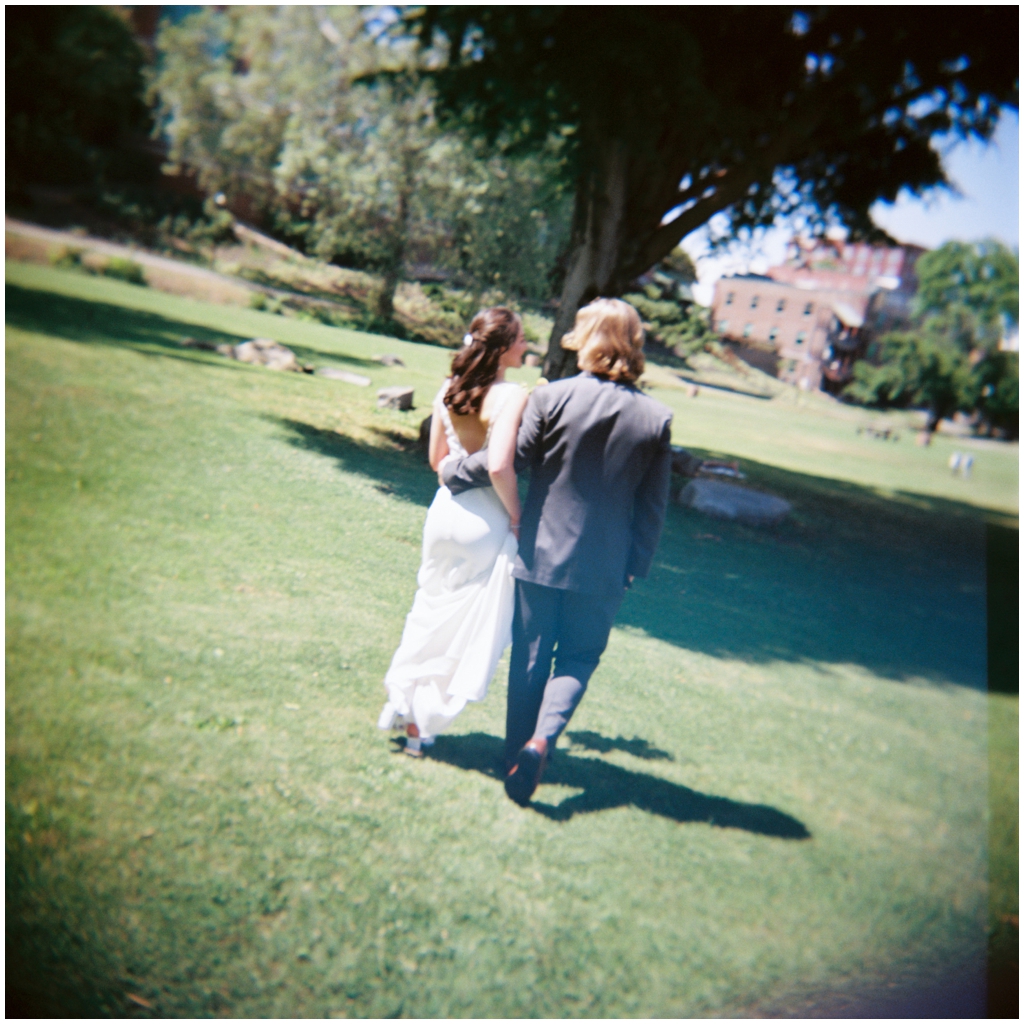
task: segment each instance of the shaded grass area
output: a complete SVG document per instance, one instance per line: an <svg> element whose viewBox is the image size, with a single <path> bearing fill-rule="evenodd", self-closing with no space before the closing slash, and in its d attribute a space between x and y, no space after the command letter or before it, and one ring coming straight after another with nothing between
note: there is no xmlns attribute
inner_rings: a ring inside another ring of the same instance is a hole
<svg viewBox="0 0 1024 1024"><path fill-rule="evenodd" d="M678 506L671 509L652 573L642 590L628 595L617 620L689 650L752 661L800 660L863 664L880 675L899 680L929 680L985 688L985 525L975 508L943 499L908 496L904 501L884 499L868 488L815 478L748 461L743 464L752 482L791 500L795 514L777 530L767 531L714 520ZM321 453L345 471L365 475L398 496L425 506L433 499L435 483L400 451L382 454L378 448L299 421L282 421L297 446Z"/></svg>
<svg viewBox="0 0 1024 1024"><path fill-rule="evenodd" d="M188 338L216 345L224 343L234 345L249 339L251 335L228 332L169 318L160 314L130 309L114 304L61 295L51 295L46 303L40 303L37 291L8 284L6 299L6 319L9 324L28 331L46 334L54 333L66 339L86 343L108 343L113 336L121 344L140 351L178 358L182 357L182 342ZM300 362L314 362L378 368L372 360L349 355L345 356L293 343L292 347ZM218 365L230 366L232 362L218 355L204 353L203 358Z"/></svg>
<svg viewBox="0 0 1024 1024"><path fill-rule="evenodd" d="M752 463L761 463L815 478L826 486L833 483L858 485L887 500L903 501L939 498L971 507L1016 529L1018 506L1018 445L939 433L926 448L914 442L922 413L879 411L841 404L820 394L804 394L788 390L770 401L752 401L742 396L702 391L697 399L688 398L682 386L655 387L653 394L674 410L673 439L677 444ZM975 469L968 479L950 473L949 459L954 452L971 451ZM900 433L901 441L880 440L876 433L888 430Z"/></svg>
<svg viewBox="0 0 1024 1024"><path fill-rule="evenodd" d="M985 687L985 622L984 523L974 508L944 499L909 495L885 500L870 488L799 474L747 459L743 465L751 483L788 499L795 510L778 528L768 531L710 519L688 509L672 510L645 591L626 603L619 620L688 649L756 662L790 660L862 665L883 678Z"/></svg>
<svg viewBox="0 0 1024 1024"><path fill-rule="evenodd" d="M554 806L535 799L528 809L556 821L567 821L575 815L628 806L678 822L700 822L785 839L806 839L811 837L804 825L790 816L770 807L752 805L700 793L644 773L632 771L590 757L558 756L544 775L548 784L582 791ZM477 771L499 782L503 779L503 738L473 732L467 735L439 737L431 756L437 760L467 770ZM592 749L631 749L622 742L585 732ZM645 753L650 749L645 740L634 741ZM580 733L575 733L573 743L579 743Z"/></svg>
<svg viewBox="0 0 1024 1024"><path fill-rule="evenodd" d="M984 695L984 575L975 594L980 517L957 499L882 494L761 461L745 470L795 502L795 521L773 535L728 528L673 506L654 575L629 593L608 650L531 810L510 805L493 770L504 718L502 669L486 702L470 707L422 763L400 755L374 728L384 673L414 591L423 513L435 485L414 443L421 415L375 409L371 390L222 363L187 349L168 360L140 350L165 322L246 335L294 330L292 342L343 360L396 350L408 365L374 378L433 389L444 370L444 352L365 335L184 302L110 282L32 270L7 347L7 879L9 1012L87 1016L686 1016L792 1012L802 1007L870 1007L879 992L933 990L938 978L959 978L976 1003L991 917L1016 913L1015 846L1005 841L1016 697ZM79 337L80 304L55 321L45 309L63 290L112 306Z"/></svg>

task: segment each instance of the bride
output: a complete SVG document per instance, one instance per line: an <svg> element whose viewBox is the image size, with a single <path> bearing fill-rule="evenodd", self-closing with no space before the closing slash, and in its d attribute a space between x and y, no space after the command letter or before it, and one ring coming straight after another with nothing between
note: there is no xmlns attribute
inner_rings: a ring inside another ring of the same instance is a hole
<svg viewBox="0 0 1024 1024"><path fill-rule="evenodd" d="M520 318L507 307L492 307L475 315L461 351L453 357L451 373L434 400L429 445L429 462L436 472L447 455L462 457L487 447L491 485L454 496L441 485L426 516L417 589L400 643L383 682L389 696L377 723L381 729L406 726L406 752L418 757L450 724L468 702L484 698L499 659L511 641L514 586L511 570L517 552L520 505L513 462L519 425L528 395L523 387L503 380L507 368L521 366L526 347Z"/></svg>

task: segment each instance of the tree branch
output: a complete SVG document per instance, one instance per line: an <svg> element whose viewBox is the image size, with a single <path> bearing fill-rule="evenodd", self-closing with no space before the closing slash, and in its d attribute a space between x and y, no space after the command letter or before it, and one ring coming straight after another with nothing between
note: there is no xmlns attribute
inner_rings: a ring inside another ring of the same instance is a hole
<svg viewBox="0 0 1024 1024"><path fill-rule="evenodd" d="M643 273L665 256L687 235L707 222L714 214L727 208L742 198L748 189L757 179L758 175L752 168L744 175L739 175L738 171L729 172L728 181L723 181L713 194L703 199L671 221L659 227L649 236L632 260L624 266L621 276L625 282Z"/></svg>
<svg viewBox="0 0 1024 1024"><path fill-rule="evenodd" d="M713 195L702 198L672 221L655 229L639 248L634 258L626 263L622 272L622 281L628 281L643 273L670 252L686 235L700 227L716 213L720 212L742 199L751 185L766 175L770 178L797 142L808 138L818 127L825 115L821 104L796 116L751 160L740 164L722 174ZM688 202L687 196L703 195L708 187L708 178L695 183L685 192L680 194L679 200L683 203Z"/></svg>

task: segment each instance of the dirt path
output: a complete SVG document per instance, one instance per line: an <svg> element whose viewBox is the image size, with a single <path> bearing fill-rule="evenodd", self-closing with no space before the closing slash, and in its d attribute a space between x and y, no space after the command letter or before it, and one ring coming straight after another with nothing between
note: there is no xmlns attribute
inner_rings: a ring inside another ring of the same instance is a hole
<svg viewBox="0 0 1024 1024"><path fill-rule="evenodd" d="M53 255L65 248L80 251L87 266L90 257L113 257L131 260L144 267L147 284L158 290L224 304L247 305L256 292L267 294L270 290L207 269L151 253L141 249L71 232L48 229L11 218L5 218L5 250L7 257L31 262L48 263Z"/></svg>

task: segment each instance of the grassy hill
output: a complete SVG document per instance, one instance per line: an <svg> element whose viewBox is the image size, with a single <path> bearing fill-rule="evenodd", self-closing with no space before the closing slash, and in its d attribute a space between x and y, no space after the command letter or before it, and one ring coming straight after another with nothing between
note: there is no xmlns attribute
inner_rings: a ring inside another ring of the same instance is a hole
<svg viewBox="0 0 1024 1024"><path fill-rule="evenodd" d="M880 418L822 401L762 400L707 390L690 399L665 368L652 368L653 394L674 408L676 443L741 460L752 481L792 500L795 514L774 532L721 523L672 505L652 576L627 595L610 647L530 810L509 803L496 772L504 719L504 667L485 702L469 707L427 759L414 763L374 728L385 671L414 592L423 517L436 485L414 438L451 356L444 349L173 297L115 281L11 263L7 267L7 882L9 1015L136 1016L673 1016L829 1013L852 1007L892 1016L946 993L943 1006L978 1015L987 935L1016 910L1016 696L986 693L985 521L1016 527L1016 448L938 437L931 449L870 439L855 428ZM373 379L369 388L250 367L180 345L180 339L233 340L274 336L309 362L350 369ZM416 410L377 410L374 391L389 383L415 386ZM975 476L966 482L948 473L949 452L974 444ZM372 356L397 353L405 367L381 367Z"/></svg>

